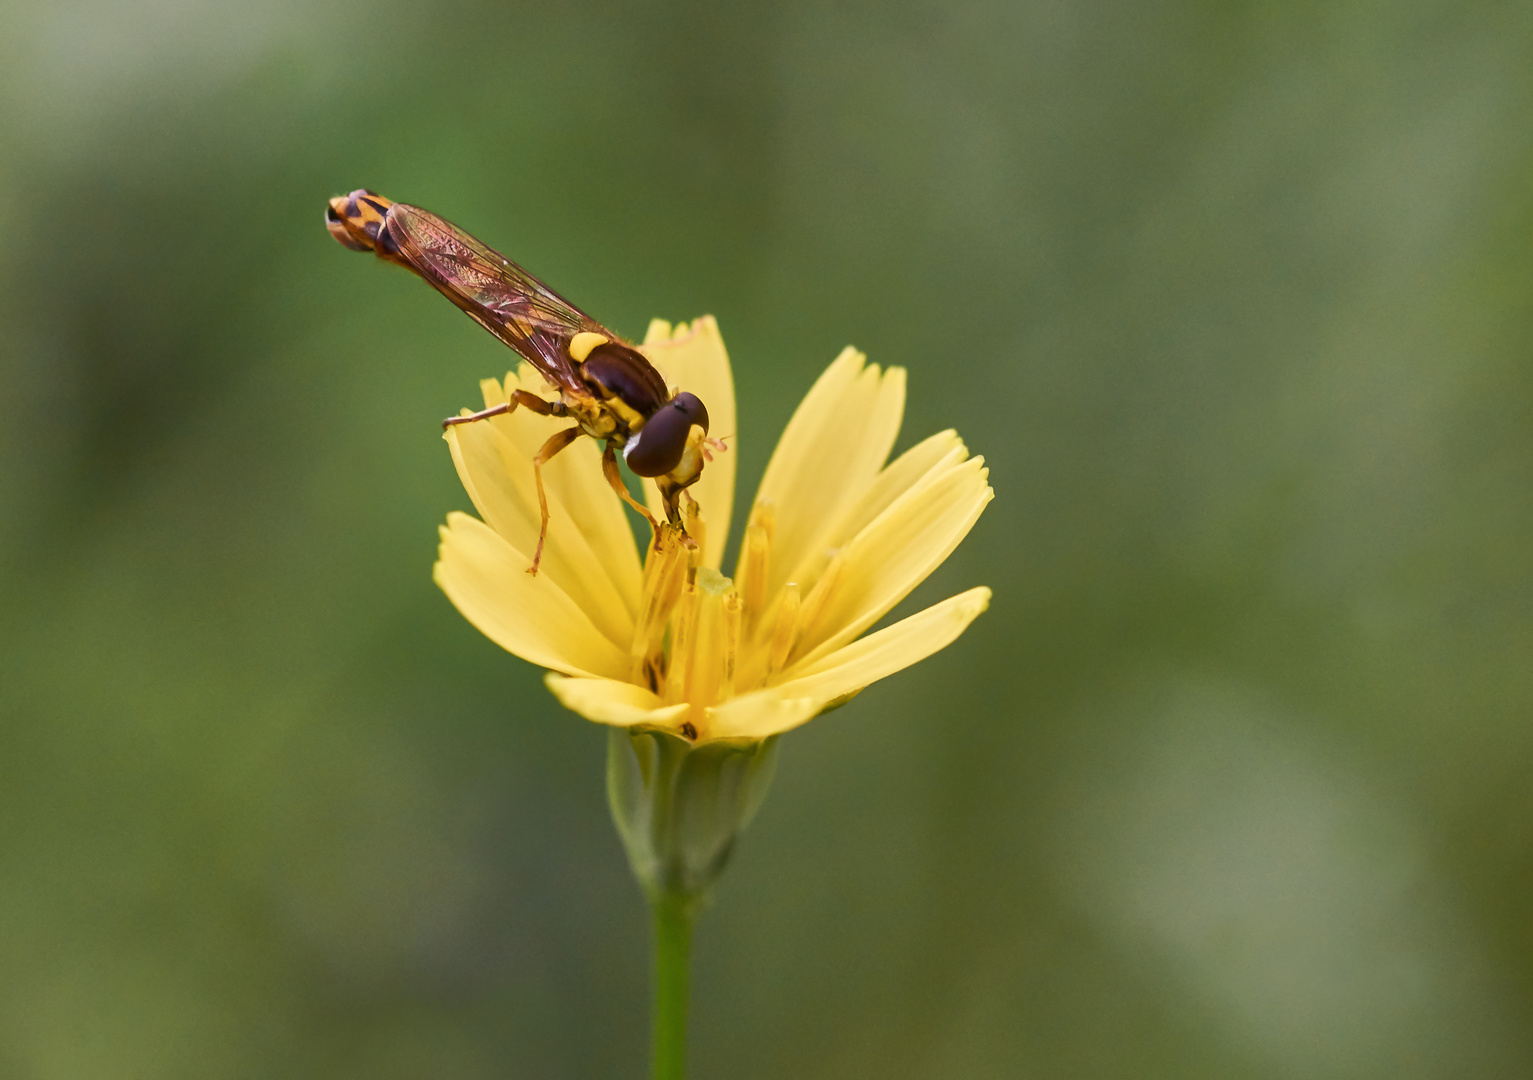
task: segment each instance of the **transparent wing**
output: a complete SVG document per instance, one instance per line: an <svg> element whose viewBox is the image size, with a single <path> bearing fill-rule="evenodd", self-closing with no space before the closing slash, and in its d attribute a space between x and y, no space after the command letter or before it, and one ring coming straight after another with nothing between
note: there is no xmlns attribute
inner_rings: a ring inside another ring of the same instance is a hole
<svg viewBox="0 0 1533 1080"><path fill-rule="evenodd" d="M389 208L386 221L388 233L409 265L475 320L523 356L553 384L580 394L589 394L568 352L569 341L577 332L591 331L616 340L614 335L520 267L454 225L418 207L396 203Z"/></svg>

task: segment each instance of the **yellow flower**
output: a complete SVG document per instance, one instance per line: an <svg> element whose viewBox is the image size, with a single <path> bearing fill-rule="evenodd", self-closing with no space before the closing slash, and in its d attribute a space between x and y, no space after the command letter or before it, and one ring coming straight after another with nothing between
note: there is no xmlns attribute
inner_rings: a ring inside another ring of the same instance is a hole
<svg viewBox="0 0 1533 1080"><path fill-rule="evenodd" d="M666 528L642 564L625 512L602 477L597 443L582 438L543 469L552 518L540 574L525 573L540 525L530 460L554 429L569 422L525 411L448 429L445 435L460 477L482 520L453 512L442 530L435 580L467 620L503 648L549 670L547 685L564 705L591 720L619 727L650 727L698 741L765 738L792 728L951 643L989 603L989 588L973 588L863 638L862 634L941 564L968 532L993 496L984 466L951 430L932 436L886 465L904 413L905 371L895 367L883 372L850 347L823 374L795 413L771 459L752 509L733 581L719 572L731 516L736 453L716 453L691 493L699 510L688 522L694 547ZM641 349L671 384L694 392L707 404L714 434L735 433L734 383L715 320L704 316L688 327L654 321ZM540 375L524 363L518 373L482 382L485 406L501 403L518 387L548 395ZM648 505L660 513L654 484L645 480Z"/></svg>

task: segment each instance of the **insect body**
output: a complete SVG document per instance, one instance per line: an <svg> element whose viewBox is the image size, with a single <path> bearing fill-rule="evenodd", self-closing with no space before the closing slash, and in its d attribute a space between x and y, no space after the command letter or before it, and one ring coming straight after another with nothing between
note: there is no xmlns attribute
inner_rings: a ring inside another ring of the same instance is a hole
<svg viewBox="0 0 1533 1080"><path fill-rule="evenodd" d="M559 401L547 401L525 390L516 390L507 402L467 416L447 418L445 426L476 421L524 407L542 415L571 418L575 425L552 435L532 461L543 520L530 573L536 574L547 533L549 515L540 466L584 434L604 442L603 471L616 493L659 528L653 517L630 496L618 472L615 454L619 448L633 473L656 480L670 525L683 528L680 502L683 491L700 477L708 451L708 413L702 402L689 392L674 393L648 359L515 264L450 223L426 211L360 189L330 200L325 221L333 237L351 250L368 251L418 274L476 321L530 362L559 393Z"/></svg>

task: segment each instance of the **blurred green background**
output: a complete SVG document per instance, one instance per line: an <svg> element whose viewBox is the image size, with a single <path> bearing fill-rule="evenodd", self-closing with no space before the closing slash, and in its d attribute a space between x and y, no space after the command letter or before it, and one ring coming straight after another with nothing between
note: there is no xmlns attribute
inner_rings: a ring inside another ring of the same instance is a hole
<svg viewBox="0 0 1533 1080"><path fill-rule="evenodd" d="M466 504L437 427L512 357L418 281L337 247L321 225L325 198L360 185L436 210L506 251L619 331L641 336L648 319L717 315L737 368L743 496L800 396L845 343L911 371L904 445L951 425L990 460L997 501L918 601L989 583L995 605L956 646L787 738L777 784L699 929L692 1056L696 1077L1472 1078L1533 1076L1533 10L1527 3L1033 0L828 5L156 0L53 0L0 7L0 1077L28 1079L641 1077L646 1053L647 921L603 804L604 731L557 708L534 670L481 638L430 583L437 522Z"/></svg>

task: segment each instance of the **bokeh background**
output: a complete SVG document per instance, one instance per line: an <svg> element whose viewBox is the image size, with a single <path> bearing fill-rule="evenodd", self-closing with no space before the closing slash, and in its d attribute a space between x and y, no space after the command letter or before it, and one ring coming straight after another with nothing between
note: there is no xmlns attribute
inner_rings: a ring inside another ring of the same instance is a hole
<svg viewBox="0 0 1533 1080"><path fill-rule="evenodd" d="M360 185L437 210L513 255L621 332L713 312L737 364L743 495L813 377L848 342L911 372L904 445L951 425L990 460L997 501L918 601L989 583L994 607L954 647L785 739L777 785L699 928L692 1061L698 1078L1507 1078L1533 1075L1533 14L1528 3L1047 0L772 4L14 0L0 8L0 1076L27 1079L641 1077L647 1048L647 918L603 805L604 731L558 709L533 670L476 634L430 583L436 524L466 505L437 426L511 356L416 280L335 246L320 223L326 197Z"/></svg>

